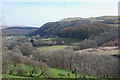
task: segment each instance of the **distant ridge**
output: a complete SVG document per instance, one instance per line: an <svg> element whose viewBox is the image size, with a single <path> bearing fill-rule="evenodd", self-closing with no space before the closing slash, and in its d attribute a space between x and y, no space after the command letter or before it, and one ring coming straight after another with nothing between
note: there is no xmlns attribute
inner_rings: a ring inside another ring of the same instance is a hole
<svg viewBox="0 0 120 80"><path fill-rule="evenodd" d="M30 26L19 25L9 26L4 26L0 25L0 28L3 29L13 27L32 27Z"/></svg>
<svg viewBox="0 0 120 80"><path fill-rule="evenodd" d="M60 21L52 22L45 23L45 24L35 31L29 34L29 36L39 35L42 36L60 36L61 35L61 31L66 28L71 27L80 26L84 24L96 23L105 24L112 26L117 26L118 18L117 16L101 16L99 17L95 17L85 18L77 17L73 18L69 18L61 19Z"/></svg>
<svg viewBox="0 0 120 80"><path fill-rule="evenodd" d="M3 35L4 36L25 36L25 35L30 33L33 32L38 29L37 27L33 27L19 26L8 26L10 27L5 27L2 29Z"/></svg>
<svg viewBox="0 0 120 80"><path fill-rule="evenodd" d="M87 18L78 17L72 18L74 17L68 17L70 18L66 18L59 21L68 21L81 20L90 20Z"/></svg>

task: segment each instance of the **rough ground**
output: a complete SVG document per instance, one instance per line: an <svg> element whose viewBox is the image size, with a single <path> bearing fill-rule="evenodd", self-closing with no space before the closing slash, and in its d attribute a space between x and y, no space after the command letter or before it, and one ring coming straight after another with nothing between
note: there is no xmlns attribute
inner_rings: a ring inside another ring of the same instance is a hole
<svg viewBox="0 0 120 80"><path fill-rule="evenodd" d="M91 48L77 51L77 52L82 53L83 52L90 53L94 52L92 53L105 54L116 55L120 55L118 47L98 47L96 48Z"/></svg>

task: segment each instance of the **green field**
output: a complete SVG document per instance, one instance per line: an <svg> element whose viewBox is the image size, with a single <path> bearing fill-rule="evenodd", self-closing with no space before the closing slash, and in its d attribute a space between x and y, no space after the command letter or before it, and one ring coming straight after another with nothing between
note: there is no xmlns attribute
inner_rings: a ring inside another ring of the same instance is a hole
<svg viewBox="0 0 120 80"><path fill-rule="evenodd" d="M22 66L19 66L19 63L14 69L14 70L12 74L13 75L9 75L11 68L12 70L14 66L12 65L14 64L9 64L9 66L7 67L9 67L7 71L7 73L2 75L3 78L30 78L29 75L30 75L30 71L32 67L30 67L24 64L20 64ZM18 73L15 69L19 69L20 67L20 70L26 71L25 72L23 75L24 76L18 76L19 72ZM41 72L41 70L39 69L36 70L40 71L35 74L32 74L32 75L37 77ZM43 76L39 76L42 78L43 78L47 75L41 75ZM37 67L36 66L36 68L37 68Z"/></svg>
<svg viewBox="0 0 120 80"><path fill-rule="evenodd" d="M50 77L59 78L71 78L75 78L75 74L74 73L73 74L71 70L59 69L51 68L50 71ZM77 78L79 78L85 76L88 78L94 78L90 76L86 75L88 74L83 74L79 73L77 74ZM65 75L61 77L57 74L62 74ZM68 74L70 74L70 76L68 77Z"/></svg>
<svg viewBox="0 0 120 80"><path fill-rule="evenodd" d="M73 71L64 69L53 68L49 68L49 71L47 72L48 74L47 75L43 75L39 77L40 78L44 78L48 77L53 78L75 78L75 74L71 72ZM10 67L7 72L7 73L2 75L3 78L30 78L32 77L29 77L31 68L28 66L24 64L21 64L21 66L17 65L19 66L16 66L16 69L19 68L23 69L26 73L24 75L20 76L19 76L15 74L19 74L16 70L11 74L13 75L9 75L10 72L9 72L11 68L15 67L12 65L14 64L10 64L9 67ZM85 76L88 78L89 78L91 77L86 74L77 73L77 78ZM38 78L37 76L41 73L41 71L40 69L37 73L33 74L34 77L33 78ZM63 75L64 76L59 76L59 75ZM69 77L68 75L69 73Z"/></svg>
<svg viewBox="0 0 120 80"><path fill-rule="evenodd" d="M51 78L75 78L75 74L74 73L72 73L72 71L69 70L65 70L65 69L56 69L56 68L50 68L50 73L49 73L49 77L51 77ZM30 78L30 77L21 77L21 76L7 75L7 78ZM79 72L77 78L81 77L86 76L87 78L93 78L93 77L88 76L84 74L84 75L79 73ZM60 77L59 74L63 74L64 76ZM5 74L2 77L5 78L6 75ZM70 74L70 77L68 77L68 75L67 74ZM95 77L94 78L95 78Z"/></svg>
<svg viewBox="0 0 120 80"><path fill-rule="evenodd" d="M1 37L4 39L11 39L13 37L9 36L7 37Z"/></svg>
<svg viewBox="0 0 120 80"><path fill-rule="evenodd" d="M11 75L7 75L7 79L8 78L30 78L28 77L24 77ZM6 77L6 75L5 74L1 76L4 78Z"/></svg>
<svg viewBox="0 0 120 80"><path fill-rule="evenodd" d="M67 47L71 47L72 46L62 45L55 45L53 46L48 46L40 47L37 49L42 50L58 50L63 49Z"/></svg>
<svg viewBox="0 0 120 80"><path fill-rule="evenodd" d="M109 51L105 51L100 53L103 54L107 54L112 55L116 55L120 54L118 51L119 50L113 50Z"/></svg>
<svg viewBox="0 0 120 80"><path fill-rule="evenodd" d="M52 40L63 41L68 44L80 43L82 40L73 38L48 38L46 39L41 39L44 40Z"/></svg>

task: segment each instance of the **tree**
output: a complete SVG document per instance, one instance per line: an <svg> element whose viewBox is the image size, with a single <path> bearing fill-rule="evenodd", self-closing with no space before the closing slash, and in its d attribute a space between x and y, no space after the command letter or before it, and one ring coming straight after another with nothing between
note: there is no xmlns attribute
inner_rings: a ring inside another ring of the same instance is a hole
<svg viewBox="0 0 120 80"><path fill-rule="evenodd" d="M86 39L78 46L81 46L79 47L83 49L90 48L97 47L97 44L95 40L89 40L91 39L86 40Z"/></svg>
<svg viewBox="0 0 120 80"><path fill-rule="evenodd" d="M33 60L26 59L24 60L24 64L25 64L30 68L29 71L30 74L28 75L31 77L35 77L33 74L38 74L37 78L38 77L41 77L43 75L48 75L49 73L49 66L46 64L42 62L40 62Z"/></svg>
<svg viewBox="0 0 120 80"><path fill-rule="evenodd" d="M20 44L20 49L23 55L28 56L30 56L34 50L36 48L33 47L31 43L27 42L23 43Z"/></svg>
<svg viewBox="0 0 120 80"><path fill-rule="evenodd" d="M110 30L111 26L105 24L95 23L88 23L90 24L76 25L70 27L64 28L61 32L61 37L72 38L78 38L83 40L86 39L91 38L89 37L98 35L103 32L108 31Z"/></svg>
<svg viewBox="0 0 120 80"><path fill-rule="evenodd" d="M22 65L23 64L20 64L18 65L17 66L14 71L18 74L15 75L20 76L25 76L27 72L26 73L26 69L25 71Z"/></svg>

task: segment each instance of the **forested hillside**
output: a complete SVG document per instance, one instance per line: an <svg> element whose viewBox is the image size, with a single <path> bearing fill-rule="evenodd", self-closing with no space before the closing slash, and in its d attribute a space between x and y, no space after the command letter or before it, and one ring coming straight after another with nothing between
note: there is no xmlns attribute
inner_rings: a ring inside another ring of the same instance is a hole
<svg viewBox="0 0 120 80"><path fill-rule="evenodd" d="M103 17L99 17L83 18L78 18L80 17L74 18L69 18L63 19L59 21L55 22L49 22L40 27L39 29L35 31L28 35L30 36L39 35L43 37L43 36L52 37L58 36L59 37L65 37L65 35L70 36L70 34L65 34L64 36L62 35L64 30L69 29L77 29L79 28L78 27L87 31L88 29L86 30L85 28L90 25L90 26L94 28L91 29L94 30L92 31L97 30L99 34L99 30L100 32L102 31L103 33L105 29L106 30L108 27L109 25L109 27L112 26L117 26L117 17L115 16L101 16ZM72 31L71 33L72 35L77 35L76 34L77 33L80 33L78 32L77 32L78 30L76 32L75 34L74 33L72 34ZM102 27L97 27L100 26ZM102 29L105 28L104 30ZM94 36L94 32L93 33ZM83 32L84 34L84 31Z"/></svg>
<svg viewBox="0 0 120 80"><path fill-rule="evenodd" d="M36 35L39 34L41 36L46 36L46 35L50 37L56 36L60 36L61 32L61 30L65 29L63 28L71 27L75 25L80 25L90 23L90 20L75 20L73 21L63 21L53 22L49 22L40 27L39 29L30 34L30 36Z"/></svg>

